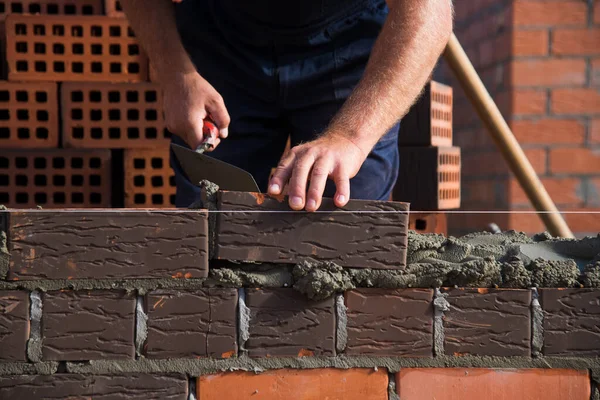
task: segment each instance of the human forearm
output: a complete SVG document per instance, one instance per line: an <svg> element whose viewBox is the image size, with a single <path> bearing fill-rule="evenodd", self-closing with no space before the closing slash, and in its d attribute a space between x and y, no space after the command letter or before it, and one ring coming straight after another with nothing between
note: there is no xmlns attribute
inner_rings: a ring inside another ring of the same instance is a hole
<svg viewBox="0 0 600 400"><path fill-rule="evenodd" d="M364 153L368 153L375 144L399 119L405 115L429 78L435 64L446 44L452 29L452 9L450 0L398 0L391 4L389 15L375 44L362 79L330 125L326 134L343 136L358 146Z"/></svg>
<svg viewBox="0 0 600 400"><path fill-rule="evenodd" d="M148 55L159 80L163 82L178 75L196 72L195 68L183 46L176 27L174 8L171 0L122 0L122 5L129 22L142 46Z"/></svg>

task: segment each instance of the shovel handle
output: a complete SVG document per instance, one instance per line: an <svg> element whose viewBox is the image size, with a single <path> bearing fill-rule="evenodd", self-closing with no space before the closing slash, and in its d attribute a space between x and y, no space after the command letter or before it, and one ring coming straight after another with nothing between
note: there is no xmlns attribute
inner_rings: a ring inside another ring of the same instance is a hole
<svg viewBox="0 0 600 400"><path fill-rule="evenodd" d="M216 142L218 138L219 133L218 129L215 124L208 115L204 120L202 129L203 135L203 141L196 149L197 152L203 153L214 147Z"/></svg>

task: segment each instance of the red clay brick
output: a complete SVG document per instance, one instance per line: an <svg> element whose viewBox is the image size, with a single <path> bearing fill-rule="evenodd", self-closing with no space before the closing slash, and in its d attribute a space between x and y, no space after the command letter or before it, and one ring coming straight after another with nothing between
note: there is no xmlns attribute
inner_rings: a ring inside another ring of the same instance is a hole
<svg viewBox="0 0 600 400"><path fill-rule="evenodd" d="M548 30L517 30L512 32L512 54L515 56L540 56L547 55L549 50L549 34Z"/></svg>
<svg viewBox="0 0 600 400"><path fill-rule="evenodd" d="M25 83L0 81L0 148L33 148L58 147L59 141L59 124L57 100L58 96L57 83Z"/></svg>
<svg viewBox="0 0 600 400"><path fill-rule="evenodd" d="M0 361L22 362L27 361L26 352L27 341L29 337L29 292L8 290L2 290L0 293Z"/></svg>
<svg viewBox="0 0 600 400"><path fill-rule="evenodd" d="M556 89L552 91L551 109L554 114L589 114L600 113L600 89L588 88L575 88L571 89Z"/></svg>
<svg viewBox="0 0 600 400"><path fill-rule="evenodd" d="M518 141L522 144L583 144L585 137L585 127L582 122L574 119L569 119L543 118L545 119L527 120L519 120L511 121L510 124L513 132Z"/></svg>
<svg viewBox="0 0 600 400"><path fill-rule="evenodd" d="M110 81L114 82L143 81L147 79L148 60L135 38L126 19L101 16L52 16L8 15L6 19L8 74L9 80L60 81Z"/></svg>
<svg viewBox="0 0 600 400"><path fill-rule="evenodd" d="M61 15L103 15L103 5L102 0L0 0L0 14L24 14Z"/></svg>
<svg viewBox="0 0 600 400"><path fill-rule="evenodd" d="M283 400L291 399L306 400L312 399L377 400L388 400L388 377L386 369L380 369L376 372L372 369L338 369L328 368L326 369L314 369L294 370L290 369L270 370L257 374L253 372L229 372L212 375L204 375L199 377L197 381L197 400L230 399Z"/></svg>
<svg viewBox="0 0 600 400"><path fill-rule="evenodd" d="M574 178L541 178L542 183L555 203L560 206L583 206L584 201L582 183L580 179ZM522 205L530 205L530 202L525 193L516 179L510 179L510 203L515 206Z"/></svg>
<svg viewBox="0 0 600 400"><path fill-rule="evenodd" d="M66 147L97 148L168 148L169 136L164 124L162 105L162 92L158 85L146 82L138 83L118 83L114 84L99 82L71 82L61 85L61 100L63 131L63 141Z"/></svg>
<svg viewBox="0 0 600 400"><path fill-rule="evenodd" d="M600 169L600 150L581 148L557 148L550 151L550 171L557 174L564 173L591 174L596 174Z"/></svg>
<svg viewBox="0 0 600 400"><path fill-rule="evenodd" d="M572 231L580 236L589 235L597 235L600 224L600 208L595 208L587 207L585 208L573 208L566 210L560 210L563 211L574 211L570 213L566 212L564 215L566 222Z"/></svg>
<svg viewBox="0 0 600 400"><path fill-rule="evenodd" d="M600 3L597 1L599 0L595 0L594 4L593 5L593 22L596 24L600 24Z"/></svg>
<svg viewBox="0 0 600 400"><path fill-rule="evenodd" d="M111 155L109 150L76 150L54 149L52 150L15 150L5 151L0 154L0 204L15 208L33 208L38 205L50 208L111 207Z"/></svg>
<svg viewBox="0 0 600 400"><path fill-rule="evenodd" d="M447 218L446 214L436 213L411 213L409 219L409 229L415 231L419 233L439 233L447 235Z"/></svg>
<svg viewBox="0 0 600 400"><path fill-rule="evenodd" d="M595 86L600 86L600 58L596 58L591 60L591 69L592 67L591 76L591 84Z"/></svg>
<svg viewBox="0 0 600 400"><path fill-rule="evenodd" d="M546 113L546 106L548 97L546 92L542 90L534 90L519 89L511 91L510 97L513 115L538 115Z"/></svg>
<svg viewBox="0 0 600 400"><path fill-rule="evenodd" d="M124 17L124 15L120 0L104 0L106 14L113 17Z"/></svg>
<svg viewBox="0 0 600 400"><path fill-rule="evenodd" d="M600 143L600 118L596 118L591 120L590 135L590 141L593 143Z"/></svg>
<svg viewBox="0 0 600 400"><path fill-rule="evenodd" d="M584 2L574 1L516 1L513 5L514 9L513 14L513 21L515 26L544 26L571 25L584 25L587 21L587 6Z"/></svg>
<svg viewBox="0 0 600 400"><path fill-rule="evenodd" d="M432 368L406 368L397 373L397 392L402 400L423 399L450 400L458 400L479 398L489 400L527 400L531 399L560 400L564 399L577 400L588 400L590 396L590 384L588 371L584 371L561 369L514 369L504 370L500 369Z"/></svg>
<svg viewBox="0 0 600 400"><path fill-rule="evenodd" d="M595 28L565 29L555 29L552 34L552 53L558 55L583 55L600 54L600 27Z"/></svg>
<svg viewBox="0 0 600 400"><path fill-rule="evenodd" d="M125 177L125 207L132 208L153 208L174 207L176 187L174 173L169 163L169 151L167 146L163 149L149 150L148 149L138 150L125 150L125 157L124 167Z"/></svg>
<svg viewBox="0 0 600 400"><path fill-rule="evenodd" d="M511 84L514 86L552 86L575 85L583 85L586 81L586 64L585 60L556 59L545 59L543 60L516 60L511 62L512 74Z"/></svg>
<svg viewBox="0 0 600 400"><path fill-rule="evenodd" d="M509 215L506 228L502 227L503 230L507 229L511 229L531 234L539 233L547 230L544 225L538 214L534 211L529 211L526 213L512 213Z"/></svg>

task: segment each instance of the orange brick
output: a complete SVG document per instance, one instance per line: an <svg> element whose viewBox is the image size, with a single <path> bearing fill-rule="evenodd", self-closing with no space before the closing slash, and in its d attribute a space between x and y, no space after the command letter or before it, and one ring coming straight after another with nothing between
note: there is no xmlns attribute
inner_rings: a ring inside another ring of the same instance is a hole
<svg viewBox="0 0 600 400"><path fill-rule="evenodd" d="M600 119L594 119L591 121L590 138L591 142L595 144L600 143Z"/></svg>
<svg viewBox="0 0 600 400"><path fill-rule="evenodd" d="M310 369L302 370L283 369L267 371L257 374L250 372L231 372L212 375L200 376L197 381L197 400L228 399L249 399L264 400L289 399L306 400L310 399L387 400L388 396L388 375L386 369L380 369L376 372L372 369Z"/></svg>
<svg viewBox="0 0 600 400"><path fill-rule="evenodd" d="M506 230L510 229L531 234L539 233L547 230L544 225L538 214L534 210L526 213L521 212L519 213L511 213L508 218L508 222L506 227L502 226L501 225L501 229Z"/></svg>
<svg viewBox="0 0 600 400"><path fill-rule="evenodd" d="M594 28L566 29L558 29L554 30L552 38L552 53L559 55L579 55L600 54L600 27Z"/></svg>
<svg viewBox="0 0 600 400"><path fill-rule="evenodd" d="M526 120L510 121L511 128L518 141L522 144L580 144L584 142L585 136L585 127L581 122L571 119L542 119L538 120Z"/></svg>
<svg viewBox="0 0 600 400"><path fill-rule="evenodd" d="M593 13L593 22L596 24L600 24L600 2L599 0L595 0L593 7L594 8Z"/></svg>
<svg viewBox="0 0 600 400"><path fill-rule="evenodd" d="M556 399L589 400L591 393L590 380L588 371L584 371L561 369L524 369L520 370L445 368L413 369L407 368L400 371L397 375L397 390L402 400L423 399L450 400L475 399L498 400L519 400L540 399L551 400Z"/></svg>
<svg viewBox="0 0 600 400"><path fill-rule="evenodd" d="M592 85L600 86L600 58L596 58L591 61L591 65L592 71L591 81Z"/></svg>
<svg viewBox="0 0 600 400"><path fill-rule="evenodd" d="M511 62L512 76L512 84L516 86L543 86L566 85L583 85L586 80L586 64L585 60L556 59L545 59L543 60L519 60Z"/></svg>
<svg viewBox="0 0 600 400"><path fill-rule="evenodd" d="M537 55L539 56L548 54L549 32L546 30L517 30L512 33L512 52L514 56L532 56Z"/></svg>
<svg viewBox="0 0 600 400"><path fill-rule="evenodd" d="M542 183L555 203L560 206L566 205L573 206L582 206L585 200L582 191L582 185L580 180L575 178L541 178ZM512 205L530 205L530 202L524 191L516 179L510 179L510 201Z"/></svg>
<svg viewBox="0 0 600 400"><path fill-rule="evenodd" d="M547 95L545 91L537 90L525 90L521 89L512 91L512 97L511 95L513 115L536 115L545 114L546 111Z"/></svg>
<svg viewBox="0 0 600 400"><path fill-rule="evenodd" d="M600 89L575 88L573 89L556 89L552 91L551 108L552 112L558 114L581 114L600 113Z"/></svg>
<svg viewBox="0 0 600 400"><path fill-rule="evenodd" d="M587 6L585 2L575 1L516 1L513 6L514 8L514 26L544 26L567 25L584 25L587 21Z"/></svg>
<svg viewBox="0 0 600 400"><path fill-rule="evenodd" d="M547 153L546 149L525 149L524 151L526 156L532 165L534 169L537 173L541 175L547 173Z"/></svg>
<svg viewBox="0 0 600 400"><path fill-rule="evenodd" d="M576 209L570 209L571 212L567 212L563 214L568 226L576 236L580 237L591 234L595 235L598 233L600 224L600 209L596 208L580 208Z"/></svg>
<svg viewBox="0 0 600 400"><path fill-rule="evenodd" d="M584 173L594 174L600 172L600 150L596 150L583 148L559 148L551 150L550 156L550 171L553 173L567 173L586 174Z"/></svg>

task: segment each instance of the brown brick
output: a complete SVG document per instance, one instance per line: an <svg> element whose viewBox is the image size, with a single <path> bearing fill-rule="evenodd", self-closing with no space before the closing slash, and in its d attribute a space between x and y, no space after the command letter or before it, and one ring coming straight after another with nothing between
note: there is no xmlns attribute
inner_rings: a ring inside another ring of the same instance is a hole
<svg viewBox="0 0 600 400"><path fill-rule="evenodd" d="M153 150L144 149L140 150L126 150L124 158L125 188L125 207L130 208L146 208L150 207L154 208L171 207L175 207L175 201L176 185L174 171L170 166L169 157L169 149L166 145L165 148Z"/></svg>
<svg viewBox="0 0 600 400"><path fill-rule="evenodd" d="M600 289L542 289L540 298L544 316L544 340L543 353L547 356L583 357L600 357Z"/></svg>
<svg viewBox="0 0 600 400"><path fill-rule="evenodd" d="M544 29L542 30L516 30L512 32L512 54L515 56L540 56L547 55L549 50L549 31Z"/></svg>
<svg viewBox="0 0 600 400"><path fill-rule="evenodd" d="M503 96L509 96L511 110L514 115L537 115L546 114L546 106L548 97L546 91L540 90L517 89L511 91L510 94L503 94Z"/></svg>
<svg viewBox="0 0 600 400"><path fill-rule="evenodd" d="M571 25L584 25L587 21L587 6L585 3L576 1L518 1L514 3L513 20L515 26L544 26Z"/></svg>
<svg viewBox="0 0 600 400"><path fill-rule="evenodd" d="M120 82L143 81L147 79L148 62L125 19L100 16L54 16L16 15L7 15L6 21L8 74L9 80L60 81L103 81Z"/></svg>
<svg viewBox="0 0 600 400"><path fill-rule="evenodd" d="M409 229L415 231L419 233L436 233L447 234L447 215L440 213L411 213L409 219Z"/></svg>
<svg viewBox="0 0 600 400"><path fill-rule="evenodd" d="M48 208L111 207L111 153L107 150L83 150L50 149L46 150L8 150L0 153L0 204L15 208L35 208L37 205Z"/></svg>
<svg viewBox="0 0 600 400"><path fill-rule="evenodd" d="M227 358L237 355L236 324L237 290L231 289L212 288L190 291L159 290L151 292L147 298L148 311L146 352L146 356L150 358L192 358L200 357Z"/></svg>
<svg viewBox="0 0 600 400"><path fill-rule="evenodd" d="M452 112L453 94L452 87L432 81L425 88L423 94L402 120L398 140L400 146L452 146Z"/></svg>
<svg viewBox="0 0 600 400"><path fill-rule="evenodd" d="M19 14L64 15L103 15L103 5L102 0L2 0L0 3L0 14Z"/></svg>
<svg viewBox="0 0 600 400"><path fill-rule="evenodd" d="M135 354L134 335L135 303L135 296L124 291L100 291L51 291L43 294L42 341L42 352L44 360L68 360L72 361L83 360L123 359L133 358Z"/></svg>
<svg viewBox="0 0 600 400"><path fill-rule="evenodd" d="M124 17L123 9L122 8L121 1L119 0L104 0L105 6L105 10L107 15L115 17Z"/></svg>
<svg viewBox="0 0 600 400"><path fill-rule="evenodd" d="M450 304L450 309L444 313L444 331L445 337L444 346L446 354L453 355L521 356L530 356L530 311L531 293L527 290L475 289L449 289L444 291L448 295L447 300Z"/></svg>
<svg viewBox="0 0 600 400"><path fill-rule="evenodd" d="M206 277L208 272L208 225L206 212L199 210L184 212L162 212L116 210L112 211L90 211L54 213L50 211L11 212L9 231L11 257L8 276L10 280L108 278L197 278Z"/></svg>
<svg viewBox="0 0 600 400"><path fill-rule="evenodd" d="M557 174L561 173L592 174L596 174L600 168L600 150L583 148L557 148L550 151L550 168L551 172Z"/></svg>
<svg viewBox="0 0 600 400"><path fill-rule="evenodd" d="M538 144L542 145L553 144L583 144L585 137L585 127L581 122L575 119L545 118L533 120L518 120L509 122L516 138L522 144Z"/></svg>
<svg viewBox="0 0 600 400"><path fill-rule="evenodd" d="M334 356L335 340L334 342L335 328L334 299L330 298L320 301L310 301L304 295L293 289L248 289L246 296L246 304L250 310L250 319L249 338L245 345L250 357L281 356Z"/></svg>
<svg viewBox="0 0 600 400"><path fill-rule="evenodd" d="M591 114L600 113L600 89L594 88L565 88L563 89L556 89L552 91L551 109L554 114Z"/></svg>
<svg viewBox="0 0 600 400"><path fill-rule="evenodd" d="M332 261L344 267L373 268L404 268L406 259L407 228L408 224L408 204L393 202L352 200L341 210L335 208L331 199L324 199L319 213L291 212L285 198L271 198L261 194L240 192L219 192L218 207L221 212L218 214L216 254L219 259L269 262L296 263L302 259L309 257ZM377 249L373 248L373 237L377 237ZM361 211L356 213L343 211Z"/></svg>
<svg viewBox="0 0 600 400"><path fill-rule="evenodd" d="M5 361L22 362L27 361L26 352L27 341L29 336L29 301L28 292L20 291L1 290L0 293L0 361Z"/></svg>
<svg viewBox="0 0 600 400"><path fill-rule="evenodd" d="M586 81L586 60L556 59L513 60L510 64L512 78L510 84L517 87L538 86L554 86L577 85L583 85Z"/></svg>
<svg viewBox="0 0 600 400"><path fill-rule="evenodd" d="M399 147L401 163L398 178L393 194L393 198L398 201L410 202L412 210L423 211L439 210L459 208L461 197L460 189L461 175L461 153L459 147Z"/></svg>
<svg viewBox="0 0 600 400"><path fill-rule="evenodd" d="M128 373L116 375L90 375L62 374L48 375L27 375L5 376L0 377L0 399L39 399L43 398L66 399L84 398L89 399L119 399L138 400L157 399L180 400L188 400L188 378L182 374L151 375L139 373Z"/></svg>
<svg viewBox="0 0 600 400"><path fill-rule="evenodd" d="M63 132L63 142L66 147L101 148L168 148L169 136L164 124L162 106L162 92L156 84L144 82L137 83L71 82L61 85L61 101Z"/></svg>
<svg viewBox="0 0 600 400"><path fill-rule="evenodd" d="M589 374L587 370L551 369L505 369L461 368L402 368L397 375L397 392L402 400L427 399L446 400L484 398L488 400L500 400L513 399L518 400L535 399L558 400L566 399L575 400L590 400L590 391Z"/></svg>
<svg viewBox="0 0 600 400"><path fill-rule="evenodd" d="M552 34L552 53L558 55L596 55L600 54L600 27L594 28L560 29L555 29Z"/></svg>
<svg viewBox="0 0 600 400"><path fill-rule="evenodd" d="M359 289L346 292L345 301L347 308L347 330L348 336L345 354L352 355L401 356L432 356L433 336L433 290L429 289Z"/></svg>
<svg viewBox="0 0 600 400"><path fill-rule="evenodd" d="M583 189L583 185L580 179L574 178L559 178L554 177L550 178L542 178L541 181L555 203L562 206L583 206L584 198ZM512 205L530 205L530 201L516 179L510 179L510 201Z"/></svg>
<svg viewBox="0 0 600 400"><path fill-rule="evenodd" d="M58 147L59 141L59 125L57 99L57 83L20 83L0 81L0 148L31 148Z"/></svg>

